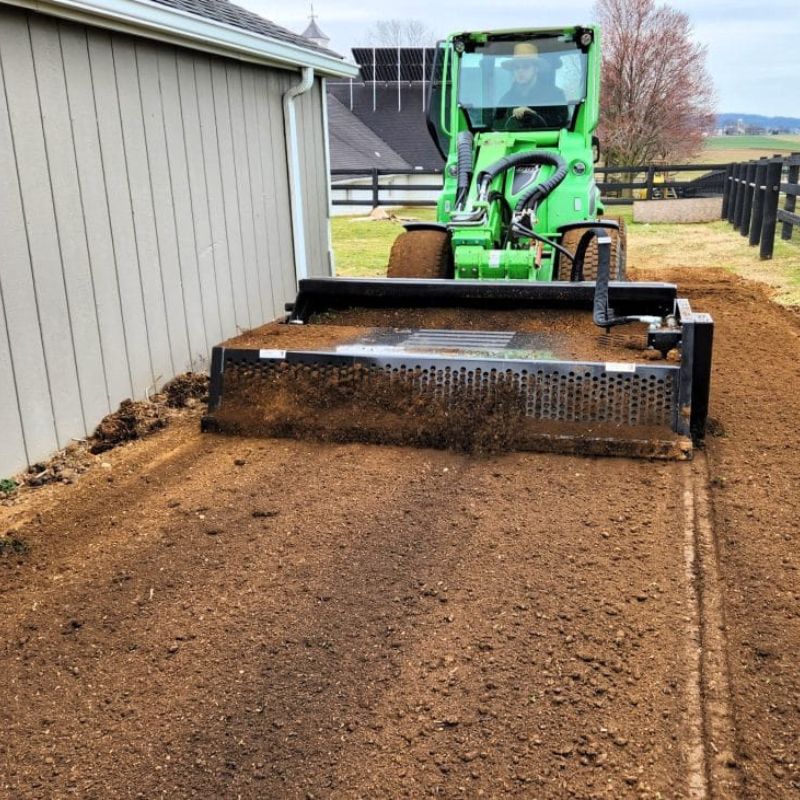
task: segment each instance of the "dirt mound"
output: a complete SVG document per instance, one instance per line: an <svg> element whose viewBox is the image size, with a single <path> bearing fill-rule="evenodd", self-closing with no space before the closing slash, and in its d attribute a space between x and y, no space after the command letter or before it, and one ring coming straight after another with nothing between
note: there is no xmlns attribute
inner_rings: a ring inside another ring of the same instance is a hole
<svg viewBox="0 0 800 800"><path fill-rule="evenodd" d="M171 408L183 408L195 406L195 401L203 401L207 399L209 383L208 375L204 373L187 372L179 375L164 385L162 392L166 399L166 404Z"/></svg>
<svg viewBox="0 0 800 800"><path fill-rule="evenodd" d="M167 423L163 408L160 404L152 402L134 401L128 399L123 401L117 411L105 417L96 428L92 437L90 452L94 454L99 454L107 451L124 442L142 438L157 430L164 428Z"/></svg>

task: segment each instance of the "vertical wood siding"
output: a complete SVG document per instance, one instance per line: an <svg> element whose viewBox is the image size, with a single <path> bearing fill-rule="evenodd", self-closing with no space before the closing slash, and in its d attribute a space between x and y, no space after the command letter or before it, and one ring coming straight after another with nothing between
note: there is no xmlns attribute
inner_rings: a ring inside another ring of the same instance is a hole
<svg viewBox="0 0 800 800"><path fill-rule="evenodd" d="M0 6L0 459L0 479L86 434L125 397L140 398L181 371L205 369L211 345L279 315L296 290L281 96L300 74L267 69L70 23ZM320 81L298 102L308 264L313 275L329 275L326 188Z"/></svg>

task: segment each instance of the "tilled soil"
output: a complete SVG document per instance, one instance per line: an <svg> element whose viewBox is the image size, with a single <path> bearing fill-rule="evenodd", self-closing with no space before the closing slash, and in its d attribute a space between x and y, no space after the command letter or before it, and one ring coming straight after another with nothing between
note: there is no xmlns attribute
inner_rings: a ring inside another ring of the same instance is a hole
<svg viewBox="0 0 800 800"><path fill-rule="evenodd" d="M606 361L662 360L658 351L646 351L646 325L636 323L616 328L609 334L592 323L591 314L550 310L540 310L535 313L519 311L490 311L447 308L411 309L373 309L359 308L316 316L308 325L267 324L228 340L225 346L237 348L294 349L331 349L337 345L351 343L359 337L377 330L398 329L437 329L483 331L513 331L535 334L546 334L558 349L558 357L581 361L601 362Z"/></svg>
<svg viewBox="0 0 800 800"><path fill-rule="evenodd" d="M567 795L571 790L598 797L684 795L681 571L674 568L681 549L677 477L670 467L540 456L513 456L484 461L442 452L201 437L187 427L166 431L117 456L108 475L95 475L16 532L30 547L28 556L3 562L3 664L8 702L2 705L4 784L10 796L47 798L72 791L83 797L221 796L266 797L370 797Z"/></svg>
<svg viewBox="0 0 800 800"><path fill-rule="evenodd" d="M482 458L444 451L201 436L191 416L154 436L107 453L109 468L92 470L73 485L48 486L0 513L0 529L25 546L0 553L0 624L4 701L0 706L0 792L11 798L287 797L505 797L562 798L688 797L698 778L690 749L698 721L692 714L684 537L687 464L522 454ZM800 677L797 418L798 324L749 285L717 274L694 277L688 291L697 309L711 311L717 323L712 411L715 432L708 446L725 606L738 765L745 797L787 797L797 790Z"/></svg>
<svg viewBox="0 0 800 800"><path fill-rule="evenodd" d="M714 422L708 446L714 514L727 615L728 658L731 672L739 763L744 782L744 796L751 798L788 798L800 794L800 454L800 316L769 301L769 290L716 270L661 273L656 277L678 281L696 309L713 314L715 325L711 410ZM649 278L655 273L645 272L640 277Z"/></svg>

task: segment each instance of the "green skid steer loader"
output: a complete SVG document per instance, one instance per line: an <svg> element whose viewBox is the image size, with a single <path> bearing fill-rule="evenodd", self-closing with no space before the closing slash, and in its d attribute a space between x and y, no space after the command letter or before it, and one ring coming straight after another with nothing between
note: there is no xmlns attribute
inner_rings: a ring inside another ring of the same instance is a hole
<svg viewBox="0 0 800 800"><path fill-rule="evenodd" d="M613 277L623 280L625 268L624 228L618 218L605 218L592 167L599 154L599 143L594 134L599 118L600 60L598 26L452 35L437 48L427 120L430 133L446 161L443 191L438 202L436 224L410 224L396 242L389 261L388 277L546 280L595 278L598 246L591 244L578 269L573 271L576 248L587 229L599 226L609 231Z"/></svg>
<svg viewBox="0 0 800 800"><path fill-rule="evenodd" d="M708 315L693 312L674 284L626 281L625 232L619 219L605 217L593 169L600 148L596 136L600 91L600 31L594 26L453 34L438 45L428 104L428 128L446 160L436 222L408 223L391 250L386 279L313 278L301 280L285 319L213 348L209 408L203 428L227 432L476 449L509 448L595 454L686 458L704 434L708 409L713 322ZM625 336L610 331L625 324Z"/></svg>

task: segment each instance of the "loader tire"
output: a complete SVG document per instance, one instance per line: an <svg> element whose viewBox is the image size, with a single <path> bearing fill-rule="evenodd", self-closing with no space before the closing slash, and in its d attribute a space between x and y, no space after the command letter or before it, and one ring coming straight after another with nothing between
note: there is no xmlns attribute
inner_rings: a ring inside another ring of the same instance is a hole
<svg viewBox="0 0 800 800"><path fill-rule="evenodd" d="M437 279L453 277L453 262L449 236L445 231L431 230L419 230L402 232L393 243L387 269L387 278L406 278Z"/></svg>
<svg viewBox="0 0 800 800"><path fill-rule="evenodd" d="M626 280L627 244L625 222L621 217L608 215L603 217L603 219L619 222L619 231L609 229L611 237L611 280ZM598 260L598 248L596 242L592 240L585 255L583 274L586 281L596 280ZM561 243L570 253L574 253L586 228L578 228L567 231L564 235ZM564 258L564 279L568 279L571 266ZM592 227L588 223L587 228Z"/></svg>

